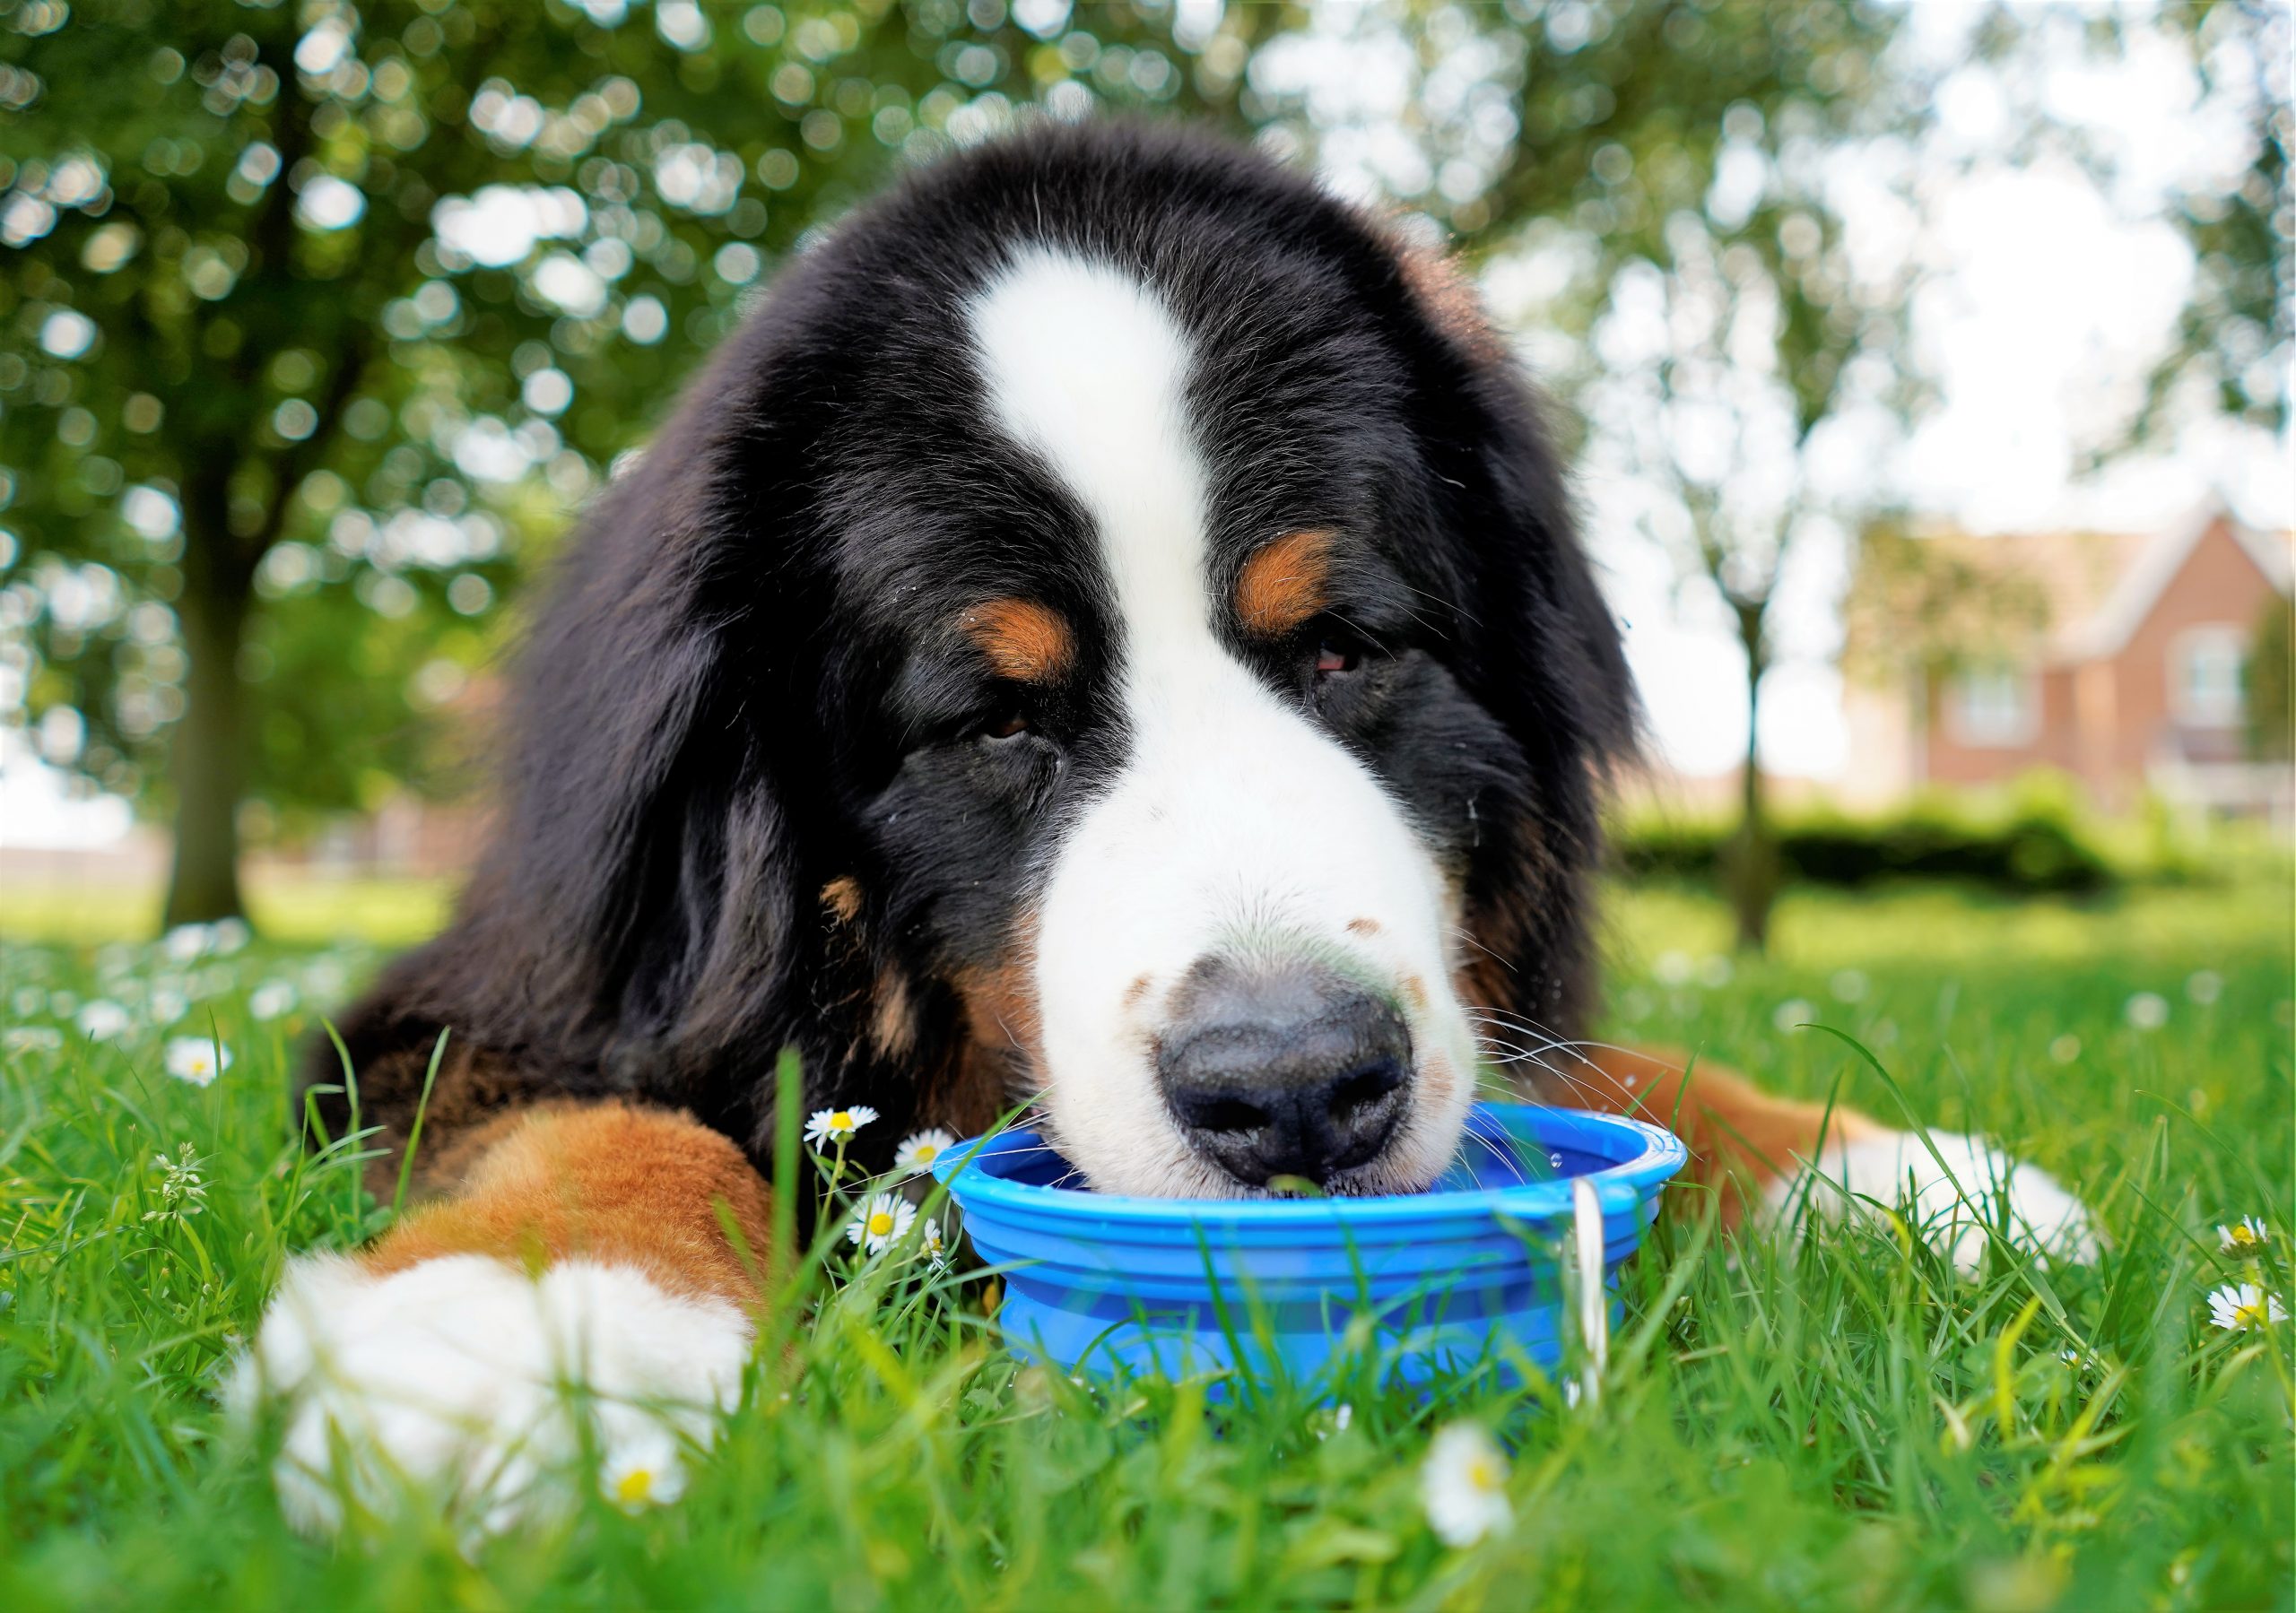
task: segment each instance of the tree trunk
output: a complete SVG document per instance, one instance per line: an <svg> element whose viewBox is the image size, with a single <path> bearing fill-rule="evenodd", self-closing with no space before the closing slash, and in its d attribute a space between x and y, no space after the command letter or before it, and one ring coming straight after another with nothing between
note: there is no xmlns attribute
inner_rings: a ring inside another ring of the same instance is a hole
<svg viewBox="0 0 2296 1613"><path fill-rule="evenodd" d="M247 735L243 717L245 702L239 665L250 601L252 577L227 526L227 500L220 496L204 500L195 490L185 506L184 588L177 608L188 665L184 685L187 706L173 736L170 769L177 797L173 862L163 912L163 927L241 916L244 911L238 875L238 810L245 790Z"/></svg>
<svg viewBox="0 0 2296 1613"><path fill-rule="evenodd" d="M1731 847L1724 878L1734 916L1738 948L1759 953L1766 948L1770 916L1779 880L1779 857L1766 811L1764 779L1759 759L1758 721L1761 684L1768 668L1764 618L1768 599L1732 600L1743 647L1746 655L1749 725L1742 776L1741 824Z"/></svg>

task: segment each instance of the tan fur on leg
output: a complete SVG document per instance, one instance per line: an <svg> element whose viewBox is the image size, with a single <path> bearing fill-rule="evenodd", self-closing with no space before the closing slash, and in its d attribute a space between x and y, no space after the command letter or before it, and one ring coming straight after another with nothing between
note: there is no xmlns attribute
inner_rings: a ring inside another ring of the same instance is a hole
<svg viewBox="0 0 2296 1613"><path fill-rule="evenodd" d="M2013 1240L2042 1253L2083 1262L2095 1259L2098 1238L2088 1210L2046 1172L2019 1160L1986 1139L1932 1129L1924 1135L1892 1127L1846 1106L1794 1100L1765 1093L1732 1071L1700 1065L1686 1071L1681 1056L1598 1047L1564 1073L1543 1077L1543 1093L1551 1102L1639 1117L1674 1129L1692 1152L1690 1179L1721 1188L1719 1209L1726 1225L1792 1211L1806 1172L1824 1179L1810 1184L1806 1212L1822 1220L1861 1212L1866 1203L1906 1207L1918 1234L1965 1271L1978 1270L1993 1227L2007 1222Z"/></svg>
<svg viewBox="0 0 2296 1613"><path fill-rule="evenodd" d="M486 1140L458 1193L413 1211L363 1254L363 1262L379 1276L448 1254L490 1254L532 1266L578 1256L640 1270L670 1292L723 1298L749 1309L761 1298L752 1264L761 1270L770 1234L770 1194L765 1184L734 1143L680 1113L611 1102L552 1105L502 1118ZM722 1201L749 1247L747 1262L726 1238L716 1208Z"/></svg>
<svg viewBox="0 0 2296 1613"><path fill-rule="evenodd" d="M1805 1161L1819 1158L1820 1148L1882 1136L1889 1128L1852 1108L1788 1099L1764 1092L1735 1071L1701 1064L1684 1070L1690 1061L1681 1054L1598 1047L1585 1050L1562 1075L1543 1076L1538 1084L1542 1101L1637 1117L1677 1132L1692 1153L1689 1179L1717 1186L1735 1183L1735 1190L1721 1195L1724 1223L1734 1226L1761 1201L1770 1183L1796 1175Z"/></svg>

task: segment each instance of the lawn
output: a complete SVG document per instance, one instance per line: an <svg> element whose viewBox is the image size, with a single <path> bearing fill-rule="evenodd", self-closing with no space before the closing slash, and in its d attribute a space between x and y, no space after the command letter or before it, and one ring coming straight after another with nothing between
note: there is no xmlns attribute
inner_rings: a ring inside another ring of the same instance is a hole
<svg viewBox="0 0 2296 1613"><path fill-rule="evenodd" d="M101 940L96 916L0 906L12 943L0 959L0 1604L22 1609L233 1605L1241 1606L2288 1608L2296 1584L2290 1324L2231 1333L2210 1325L2208 1291L2239 1279L2292 1291L2291 891L2277 879L2229 889L2144 892L2103 906L1999 905L1939 889L1790 900L1770 961L1726 961L1720 908L1690 890L1631 893L1616 904L1610 1036L1692 1047L1789 1088L1898 1113L1891 1089L1815 1020L1858 1038L1927 1121L1994 1134L2078 1187L2097 1209L2109 1245L2099 1267L2041 1271L2002 1255L1969 1282L1881 1226L1738 1239L1712 1235L1690 1192L1627 1278L1621 1344L1600 1401L1566 1407L1549 1385L1453 1384L1427 1399L1345 1383L1346 1426L1312 1390L1152 1383L1102 1396L1001 1355L982 1328L979 1284L885 1269L813 1281L794 1348L761 1349L749 1402L678 1503L629 1514L597 1499L560 1522L466 1552L451 1526L416 1516L340 1552L291 1534L271 1501L263 1435L230 1427L211 1397L220 1369L291 1250L352 1242L386 1222L341 1151L314 1161L294 1146L285 1071L312 1015L378 961L373 944L266 941L200 954ZM1465 1419L1510 1449L1513 1527L1460 1550L1428 1528L1419 1474L1434 1430ZM205 1088L163 1073L163 1041L213 1029L232 1059ZM2222 1253L2215 1226L2248 1213L2271 1227L2258 1261ZM196 1155L205 1205L190 1216L164 1190L186 1148ZM96 998L124 1007L128 1028L93 1045L74 1025ZM305 937L335 929L309 895L270 906ZM432 896L362 907L394 940Z"/></svg>

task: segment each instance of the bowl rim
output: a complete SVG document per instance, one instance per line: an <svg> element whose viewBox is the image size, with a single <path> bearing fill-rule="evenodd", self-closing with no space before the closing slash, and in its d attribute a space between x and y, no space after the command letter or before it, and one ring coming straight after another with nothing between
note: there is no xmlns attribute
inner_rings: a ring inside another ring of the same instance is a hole
<svg viewBox="0 0 2296 1613"><path fill-rule="evenodd" d="M1006 1210L1091 1221L1242 1226L1263 1227L1327 1226L1335 1221L1364 1226L1426 1221L1464 1214L1504 1214L1541 1219L1570 1212L1573 1184L1583 1181L1594 1186L1606 1214L1622 1208L1622 1189L1638 1201L1688 1163L1688 1149L1673 1132L1641 1119L1552 1106L1478 1102L1470 1110L1468 1124L1479 1117L1519 1117L1531 1140L1543 1145L1582 1145L1591 1137L1641 1139L1641 1151L1596 1170L1567 1177L1476 1189L1302 1200L1170 1198L1111 1194L1022 1182L994 1175L979 1166L979 1157L1023 1139L1041 1140L1034 1127L963 1140L943 1151L929 1168L968 1215Z"/></svg>

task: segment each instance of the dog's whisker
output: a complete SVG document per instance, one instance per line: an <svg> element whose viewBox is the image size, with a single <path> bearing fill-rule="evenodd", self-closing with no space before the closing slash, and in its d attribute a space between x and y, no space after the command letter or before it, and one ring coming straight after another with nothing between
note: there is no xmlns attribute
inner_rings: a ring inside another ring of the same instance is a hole
<svg viewBox="0 0 2296 1613"><path fill-rule="evenodd" d="M1464 1135L1463 1142L1479 1146L1499 1164L1514 1168L1519 1180L1521 1175L1519 1162L1488 1136L1470 1128Z"/></svg>

